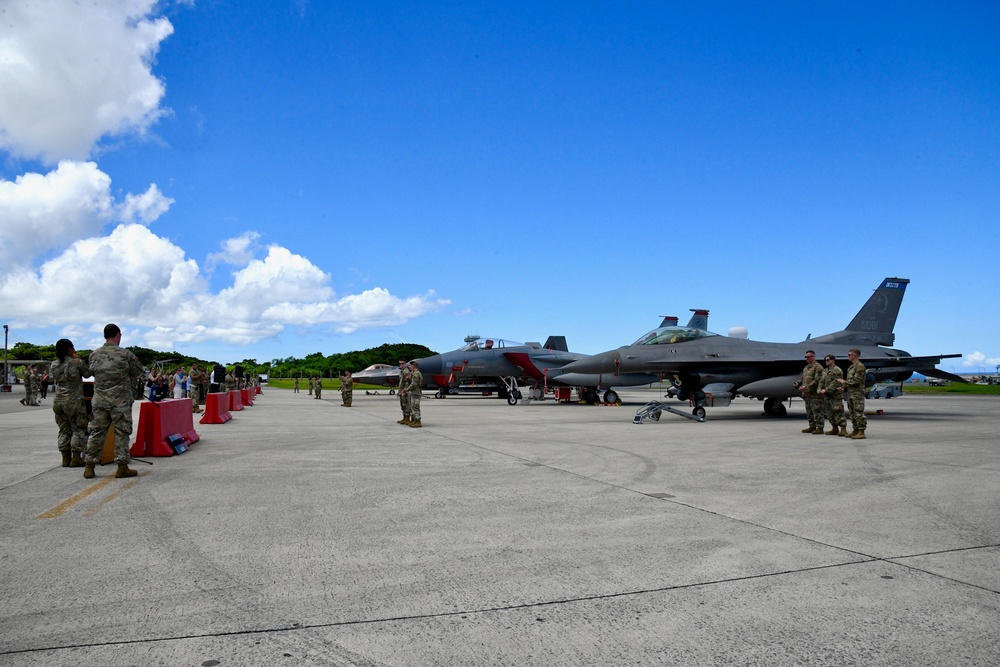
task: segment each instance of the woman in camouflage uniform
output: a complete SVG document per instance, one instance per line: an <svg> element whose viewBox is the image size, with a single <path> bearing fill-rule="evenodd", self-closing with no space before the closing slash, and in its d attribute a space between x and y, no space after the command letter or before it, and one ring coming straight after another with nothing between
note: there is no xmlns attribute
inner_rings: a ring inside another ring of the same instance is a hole
<svg viewBox="0 0 1000 667"><path fill-rule="evenodd" d="M88 422L83 389L83 378L90 376L90 371L85 361L78 357L72 342L67 339L59 339L56 344L57 361L52 364L50 372L52 379L55 383L55 394L53 404L54 417L59 429L57 445L62 457L62 467L84 467L83 454L87 439L87 428Z"/></svg>

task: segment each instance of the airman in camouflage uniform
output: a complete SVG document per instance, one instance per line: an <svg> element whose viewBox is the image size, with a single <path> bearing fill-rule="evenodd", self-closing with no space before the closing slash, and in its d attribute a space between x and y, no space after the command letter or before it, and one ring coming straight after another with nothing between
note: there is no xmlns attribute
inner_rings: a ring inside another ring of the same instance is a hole
<svg viewBox="0 0 1000 667"><path fill-rule="evenodd" d="M30 365L25 368L23 375L23 379L25 387L25 398L21 400L21 403L27 406L38 406L40 405L37 399L37 392L40 382L34 365Z"/></svg>
<svg viewBox="0 0 1000 667"><path fill-rule="evenodd" d="M71 341L67 339L60 339L56 344L57 361L50 367L50 375L55 385L55 393L53 403L54 417L59 429L57 440L57 446L62 456L62 467L84 467L83 452L85 446L88 421L83 389L83 379L91 374L86 362L78 357Z"/></svg>
<svg viewBox="0 0 1000 667"><path fill-rule="evenodd" d="M409 363L410 371L407 387L406 385L406 397L409 404L410 420L407 425L414 428L418 428L422 427L420 406L421 396L422 375L417 361L412 361Z"/></svg>
<svg viewBox="0 0 1000 667"><path fill-rule="evenodd" d="M349 370L345 370L343 375L341 377L341 390L344 407L352 407L353 389L353 379Z"/></svg>
<svg viewBox="0 0 1000 667"><path fill-rule="evenodd" d="M91 353L88 365L95 378L94 396L92 400L93 415L89 430L91 438L86 451L84 478L95 477L94 467L99 461L109 426L114 425L115 458L119 468L114 476L119 478L136 476L137 472L127 466L130 460L129 441L133 429L132 414L133 393L132 388L136 381L144 375L143 367L136 356L129 350L120 347L121 331L116 324L108 324L104 330L106 344Z"/></svg>
<svg viewBox="0 0 1000 667"><path fill-rule="evenodd" d="M840 381L843 377L843 372L836 364L836 359L834 355L826 355L825 360L826 367L823 371L820 379L818 393L823 403L823 417L831 422L831 430L826 432L827 435L838 435L846 437L847 433L843 402L843 386Z"/></svg>
<svg viewBox="0 0 1000 667"><path fill-rule="evenodd" d="M195 363L191 366L188 376L189 396L192 400L192 409L193 413L199 413L203 412L200 406L205 399L203 392L203 386L207 379L204 371L200 368L199 364Z"/></svg>
<svg viewBox="0 0 1000 667"><path fill-rule="evenodd" d="M815 359L815 352L810 350L805 353L806 365L803 370L801 380L794 384L800 391L805 404L809 427L802 429L803 433L823 434L823 419L821 403L817 393L819 383L823 368Z"/></svg>
<svg viewBox="0 0 1000 667"><path fill-rule="evenodd" d="M866 439L865 433L867 422L865 415L865 402L866 368L859 360L861 350L853 348L849 351L848 356L852 364L848 369L845 380L841 380L847 393L847 401L853 428L849 436L853 439Z"/></svg>
<svg viewBox="0 0 1000 667"><path fill-rule="evenodd" d="M234 391L237 387L237 380L235 375L233 371L228 371L225 376L225 381L224 383L225 391Z"/></svg>
<svg viewBox="0 0 1000 667"><path fill-rule="evenodd" d="M321 399L321 394L323 386L321 377L316 377L313 384L314 385L315 399Z"/></svg>
<svg viewBox="0 0 1000 667"><path fill-rule="evenodd" d="M404 390L409 383L410 371L406 361L400 358L399 363L398 388L398 396L401 410L404 417L396 422L400 424L407 425L411 422L411 417L409 403Z"/></svg>

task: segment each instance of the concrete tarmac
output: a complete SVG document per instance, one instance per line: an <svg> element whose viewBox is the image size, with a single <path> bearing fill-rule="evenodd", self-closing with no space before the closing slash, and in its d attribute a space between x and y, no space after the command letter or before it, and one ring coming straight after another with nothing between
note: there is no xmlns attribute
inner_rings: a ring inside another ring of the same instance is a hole
<svg viewBox="0 0 1000 667"><path fill-rule="evenodd" d="M660 422L631 423L636 410L656 393L624 390L622 407L593 407L547 401L511 406L499 399L473 397L423 398L423 429L401 427L397 397L355 391L354 408L340 407L340 393L327 389L322 399L266 387L255 403L222 425L195 425L202 439L183 455L137 463L138 478L114 480L114 465L99 467L96 480L60 465L50 399L41 409L18 405L19 394L0 396L0 665L166 665L170 666L317 665L997 665L1000 657L1000 404L996 397L912 396L871 402L867 441L805 434L802 403L795 401L787 418L763 418L760 402L741 399L699 423L664 413Z"/></svg>

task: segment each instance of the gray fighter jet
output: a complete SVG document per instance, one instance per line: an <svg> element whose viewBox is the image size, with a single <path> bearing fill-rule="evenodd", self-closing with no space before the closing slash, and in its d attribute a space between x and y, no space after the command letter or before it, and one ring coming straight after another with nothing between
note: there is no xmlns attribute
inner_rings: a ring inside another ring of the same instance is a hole
<svg viewBox="0 0 1000 667"><path fill-rule="evenodd" d="M490 393L495 392L513 406L522 396L521 387L532 383L536 388L548 384L558 384L585 388L589 400L596 403L601 389L605 389L604 398L605 402L616 402L618 397L611 387L642 385L658 381L658 377L647 373L623 374L616 377L614 385L601 383L597 374L575 374L563 377L560 369L570 363L585 358L583 354L569 352L564 336L550 336L543 345L536 343L523 344L499 338L477 336L467 336L465 346L456 350L417 360L424 380L423 388L436 388L435 397L440 398L462 391Z"/></svg>
<svg viewBox="0 0 1000 667"><path fill-rule="evenodd" d="M694 405L693 414L703 419L706 407L728 405L736 395L765 399L765 414L784 415L783 399L800 395L794 384L801 374L805 350L815 350L817 358L834 353L843 369L847 367L847 353L850 348L860 348L862 362L866 367L868 385L883 381L899 382L909 378L915 372L952 381L965 381L960 377L936 368L942 359L962 356L954 354L915 357L904 351L887 347L895 341L893 330L908 279L886 278L844 330L796 343L771 343L724 336L689 327L665 326L651 331L632 344L573 362L562 368L567 373L599 374L602 381L614 386L616 377L624 374L653 373L662 378L672 378L677 389L676 398Z"/></svg>
<svg viewBox="0 0 1000 667"><path fill-rule="evenodd" d="M530 353L543 352L554 355L568 354L564 338L555 336L548 339L544 347L535 342L526 344L506 339L471 335L465 338L465 345L456 350L435 355L417 360L423 379L423 388L436 388L435 398L441 398L463 390L490 393L496 391L500 398L506 398L512 406L521 398L520 386L521 370L507 358L506 354L517 352Z"/></svg>
<svg viewBox="0 0 1000 667"><path fill-rule="evenodd" d="M385 364L373 364L360 371L352 374L354 384L368 384L391 387L390 394L395 394L395 388L399 383L399 367Z"/></svg>

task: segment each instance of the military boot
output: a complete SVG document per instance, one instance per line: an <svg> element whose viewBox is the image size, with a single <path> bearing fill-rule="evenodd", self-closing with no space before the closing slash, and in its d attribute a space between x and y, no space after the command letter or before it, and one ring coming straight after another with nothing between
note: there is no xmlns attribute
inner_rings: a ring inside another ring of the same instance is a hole
<svg viewBox="0 0 1000 667"><path fill-rule="evenodd" d="M95 478L95 473L94 468L95 464L90 462L85 463L84 478L88 479Z"/></svg>
<svg viewBox="0 0 1000 667"><path fill-rule="evenodd" d="M834 435L834 436L838 435L839 431L838 426L834 424L829 431L826 431L825 435Z"/></svg>
<svg viewBox="0 0 1000 667"><path fill-rule="evenodd" d="M62 459L61 467L70 467L71 459L71 451L60 451Z"/></svg>
<svg viewBox="0 0 1000 667"><path fill-rule="evenodd" d="M820 426L815 428L810 432L813 434L824 434L824 430L823 430L822 426Z"/></svg>
<svg viewBox="0 0 1000 667"><path fill-rule="evenodd" d="M847 425L841 425L839 433L839 437L848 437L848 430L846 426Z"/></svg>
<svg viewBox="0 0 1000 667"><path fill-rule="evenodd" d="M813 425L810 425L800 431L803 433L811 433L813 429Z"/></svg>
<svg viewBox="0 0 1000 667"><path fill-rule="evenodd" d="M865 429L858 429L849 437L852 439L866 439L865 433Z"/></svg>
<svg viewBox="0 0 1000 667"><path fill-rule="evenodd" d="M420 428L422 427L421 422L419 419L417 420L411 420L407 425L413 428Z"/></svg>
<svg viewBox="0 0 1000 667"><path fill-rule="evenodd" d="M127 463L118 462L118 468L115 474L115 478L124 478L137 476L137 471L128 467Z"/></svg>
<svg viewBox="0 0 1000 667"><path fill-rule="evenodd" d="M75 468L84 467L84 462L81 455L81 452L73 452L69 468L70 467Z"/></svg>

